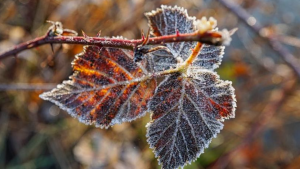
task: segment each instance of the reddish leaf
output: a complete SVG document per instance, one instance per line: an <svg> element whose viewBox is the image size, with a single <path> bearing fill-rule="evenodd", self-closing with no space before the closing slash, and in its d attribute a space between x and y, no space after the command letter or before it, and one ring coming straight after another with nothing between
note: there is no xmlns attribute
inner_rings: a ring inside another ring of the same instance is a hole
<svg viewBox="0 0 300 169"><path fill-rule="evenodd" d="M102 48L95 46L86 46L83 53L79 54L76 58L73 63L74 74L70 78L70 80L64 82L51 91L42 94L41 98L48 100L58 105L74 117L78 118L82 123L90 124L94 123L98 126L103 127L107 127L115 124L133 120L145 114L146 106L148 101L151 97L156 87L156 83L155 79L143 80L142 77L152 71L147 64L149 63L147 59L142 63L137 63L133 62L133 52L128 50L113 48Z"/></svg>

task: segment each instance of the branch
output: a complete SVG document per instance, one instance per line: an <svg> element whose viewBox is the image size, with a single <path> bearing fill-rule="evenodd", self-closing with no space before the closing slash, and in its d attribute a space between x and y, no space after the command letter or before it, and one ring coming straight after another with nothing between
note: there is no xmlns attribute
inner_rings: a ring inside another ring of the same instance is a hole
<svg viewBox="0 0 300 169"><path fill-rule="evenodd" d="M247 11L235 4L228 0L217 0L231 12L234 14L243 22L253 31L260 37L266 40L267 44L283 59L286 63L298 76L299 79L300 75L300 67L298 63L299 63L295 56L288 51L277 39L277 36L273 35L268 35L264 33L264 29L263 28L257 21L254 17L247 13Z"/></svg>
<svg viewBox="0 0 300 169"><path fill-rule="evenodd" d="M0 54L0 60L9 56L16 56L19 52L46 44L71 44L94 45L109 47L113 47L129 49L133 50L137 46L143 43L144 39L131 40L116 38L95 37L81 36L67 36L55 35L54 37L51 29L46 35L42 36L30 41L25 42L16 46L11 49ZM199 30L193 33L181 34L178 33L173 35L169 35L157 37L149 38L147 45L151 45L168 43L173 42L196 41L207 44L214 45L222 45L223 42L229 39L224 39L227 37L222 37L222 32L208 31L201 33Z"/></svg>

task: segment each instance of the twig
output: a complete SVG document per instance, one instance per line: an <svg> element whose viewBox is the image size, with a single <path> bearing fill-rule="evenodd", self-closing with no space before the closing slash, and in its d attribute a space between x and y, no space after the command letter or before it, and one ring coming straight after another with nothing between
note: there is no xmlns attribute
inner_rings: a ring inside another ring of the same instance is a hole
<svg viewBox="0 0 300 169"><path fill-rule="evenodd" d="M83 36L49 36L49 32L43 36L30 41L28 41L18 45L11 49L0 54L0 59L10 56L16 56L19 52L46 44L56 44L54 43L63 44L61 43L72 44L95 45L109 47L115 47L128 49L132 49L143 42L143 39L131 40L116 38L91 37ZM159 44L174 42L192 41L196 41L207 44L216 45L222 45L223 40L221 33L217 32L208 31L204 33L202 33L198 32L183 34L179 34L162 36L158 37L150 38L149 39L148 45Z"/></svg>
<svg viewBox="0 0 300 169"><path fill-rule="evenodd" d="M228 0L216 0L219 2L235 15L260 37L266 40L267 44L275 51L298 76L299 79L300 75L300 67L297 60L294 55L289 52L277 39L276 35L268 35L264 33L263 28L257 21L254 17L247 13L244 9Z"/></svg>
<svg viewBox="0 0 300 169"><path fill-rule="evenodd" d="M213 164L208 168L210 168L214 169L215 168L225 168L234 156L239 153L242 149L252 142L253 139L260 133L261 133L264 128L264 127L279 109L289 95L293 90L296 84L296 78L292 76L293 77L290 76L286 78L286 82L282 85L281 89L275 90L272 94L269 102L257 118L257 120L251 125L251 129L249 131L242 140L238 146L237 146L231 151L221 157Z"/></svg>

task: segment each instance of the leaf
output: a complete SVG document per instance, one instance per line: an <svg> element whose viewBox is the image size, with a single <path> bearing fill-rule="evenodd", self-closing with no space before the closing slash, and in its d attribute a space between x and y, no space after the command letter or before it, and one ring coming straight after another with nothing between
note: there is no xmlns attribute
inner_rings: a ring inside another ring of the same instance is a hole
<svg viewBox="0 0 300 169"><path fill-rule="evenodd" d="M162 4L161 9L157 9L156 11L149 12L145 14L148 19L150 28L151 28L151 32L154 36L158 36L176 34L176 30L180 33L191 33L195 31L195 27L194 23L196 19L194 18L196 17L189 17L186 10L182 8L178 7L171 7L163 5ZM176 42L172 43L167 43L166 46L168 47L175 58L178 57L187 56L183 59L185 59L190 55L191 51L191 49L195 46L195 42Z"/></svg>
<svg viewBox="0 0 300 169"><path fill-rule="evenodd" d="M150 53L148 53L147 56L148 58L152 59L153 63L153 70L156 72L162 71L177 67L177 59L173 57L173 54L165 50L160 50Z"/></svg>
<svg viewBox="0 0 300 169"><path fill-rule="evenodd" d="M164 169L179 168L196 159L208 146L211 141L223 127L221 120L234 117L234 113L236 105L235 103L234 90L231 85L231 82L220 80L217 74L207 70L205 71L198 72L195 77L186 77L181 74L177 74L171 75L162 82L157 88L153 97L149 103L149 111L153 112L152 117L152 121L147 125L148 129L147 132L148 142L151 148L153 148L156 156Z"/></svg>
<svg viewBox="0 0 300 169"><path fill-rule="evenodd" d="M223 46L216 46L208 45L204 44L201 50L201 51L192 65L193 66L205 69L213 70L217 68L218 68L221 63L223 56L225 47Z"/></svg>
<svg viewBox="0 0 300 169"><path fill-rule="evenodd" d="M151 35L158 36L176 34L176 30L180 33L191 33L196 31L196 18L188 16L186 9L175 6L175 7L168 6L162 5L161 8L151 12L145 14L148 19L149 25L151 29ZM224 52L224 46L219 46L203 45L202 49L197 58L192 65L198 68L214 70L214 69L218 68L221 63ZM175 58L180 57L183 61L186 60L191 53L197 42L176 42L172 43L167 43L166 45L169 49Z"/></svg>
<svg viewBox="0 0 300 169"><path fill-rule="evenodd" d="M182 167L194 160L199 156L223 127L222 121L229 118L233 118L236 106L236 101L233 88L230 81L222 81L214 71L221 63L224 47L211 46L195 42L175 42L164 44L148 45L144 44L135 49L136 62L134 62L134 53L128 50L113 48L93 46L86 46L84 52L78 55L73 63L74 74L66 81L51 91L40 95L43 99L51 101L58 105L82 122L102 127L108 127L115 124L133 120L144 115L146 112L150 112L152 120L147 126L147 140L163 168L167 169ZM195 27L206 23L207 19L199 20L188 16L185 9L177 7L170 7L162 5L161 9L147 13L152 35L157 36L168 35L178 33L189 33L197 31ZM156 81L161 81L161 78L166 78L156 87Z"/></svg>
<svg viewBox="0 0 300 169"><path fill-rule="evenodd" d="M56 104L73 116L77 118L82 122L86 124L96 124L96 126L104 127L108 127L115 124L133 120L144 115L147 108L147 103L153 94L156 87L156 79L142 79L145 75L152 71L149 66L150 61L146 60L142 63L137 63L133 62L133 52L128 50L115 48L102 48L95 46L85 46L83 53L79 54L73 62L74 73L70 78L70 80L64 82L56 88L49 92L43 93L40 97Z"/></svg>

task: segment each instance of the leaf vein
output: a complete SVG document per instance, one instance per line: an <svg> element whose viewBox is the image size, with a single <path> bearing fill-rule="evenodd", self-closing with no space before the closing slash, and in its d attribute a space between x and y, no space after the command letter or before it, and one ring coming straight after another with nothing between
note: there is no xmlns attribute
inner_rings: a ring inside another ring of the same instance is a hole
<svg viewBox="0 0 300 169"><path fill-rule="evenodd" d="M206 119L202 116L202 114L197 105L187 94L186 96L189 101L190 99L190 101L198 112L204 123L207 127L211 133L212 135L213 133L213 132L210 128L210 126L206 123Z"/></svg>
<svg viewBox="0 0 300 169"><path fill-rule="evenodd" d="M118 63L110 58L106 57L101 55L101 57L103 57L112 62L115 64L116 64L116 66L120 68L127 74L132 78L134 77L131 73ZM103 49L106 50L110 56L111 57L112 56L110 52L110 51L105 48Z"/></svg>

